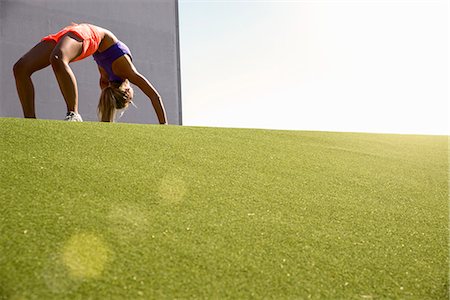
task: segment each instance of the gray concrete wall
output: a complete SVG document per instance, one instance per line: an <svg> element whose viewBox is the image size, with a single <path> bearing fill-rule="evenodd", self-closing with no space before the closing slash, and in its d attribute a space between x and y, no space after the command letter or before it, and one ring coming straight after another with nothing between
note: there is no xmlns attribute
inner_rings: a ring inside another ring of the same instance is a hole
<svg viewBox="0 0 450 300"><path fill-rule="evenodd" d="M181 104L178 25L178 0L28 0L0 0L0 117L24 117L16 91L12 68L15 62L46 35L55 33L72 22L79 23L90 23L111 30L119 39L129 46L134 58L133 62L137 68L156 88L161 95L171 124L181 124ZM65 103L50 65L45 69L37 72L32 76L36 94L35 98L37 117L44 119L64 119L66 110ZM96 111L100 92L99 83L99 75L96 63L92 57L70 64L78 81L79 99L79 110L85 121L97 121ZM134 86L137 109L131 106L118 122L143 123L158 123L151 102L138 88Z"/></svg>

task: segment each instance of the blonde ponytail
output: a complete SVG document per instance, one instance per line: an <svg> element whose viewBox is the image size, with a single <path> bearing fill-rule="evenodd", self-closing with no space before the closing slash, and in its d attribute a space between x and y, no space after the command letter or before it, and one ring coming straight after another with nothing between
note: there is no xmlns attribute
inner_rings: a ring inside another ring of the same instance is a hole
<svg viewBox="0 0 450 300"><path fill-rule="evenodd" d="M133 91L129 84L128 80L123 81L125 82L119 83L111 82L109 86L103 89L101 93L98 105L98 116L100 121L105 122L114 122L115 116L117 109L122 109L127 108L133 97Z"/></svg>
<svg viewBox="0 0 450 300"><path fill-rule="evenodd" d="M105 122L113 122L116 108L115 110L115 106L114 104L115 100L111 85L102 90L98 106L98 114L100 121Z"/></svg>

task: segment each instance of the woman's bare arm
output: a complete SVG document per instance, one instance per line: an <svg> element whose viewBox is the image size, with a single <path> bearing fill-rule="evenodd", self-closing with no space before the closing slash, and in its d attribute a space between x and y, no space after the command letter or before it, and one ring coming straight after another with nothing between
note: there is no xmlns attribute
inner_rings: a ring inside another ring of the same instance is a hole
<svg viewBox="0 0 450 300"><path fill-rule="evenodd" d="M167 118L166 114L161 97L156 90L151 84L144 76L137 72L131 76L127 77L129 81L137 86L148 96L151 101L157 115L160 124L167 124Z"/></svg>
<svg viewBox="0 0 450 300"><path fill-rule="evenodd" d="M166 112L160 95L147 79L143 75L138 72L128 56L124 55L113 62L112 68L114 73L119 77L128 79L130 82L139 87L150 100L154 108L160 124L168 124L167 119Z"/></svg>

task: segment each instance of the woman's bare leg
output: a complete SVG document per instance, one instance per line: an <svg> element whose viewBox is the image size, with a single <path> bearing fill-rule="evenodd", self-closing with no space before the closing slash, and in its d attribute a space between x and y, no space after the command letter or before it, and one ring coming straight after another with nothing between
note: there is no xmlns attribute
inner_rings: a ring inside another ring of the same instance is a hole
<svg viewBox="0 0 450 300"><path fill-rule="evenodd" d="M22 107L25 118L35 118L35 99L34 88L31 77L33 73L46 67L50 64L49 58L56 44L54 41L41 41L15 63L13 69L18 94Z"/></svg>
<svg viewBox="0 0 450 300"><path fill-rule="evenodd" d="M78 95L77 82L73 72L69 66L69 63L76 58L82 53L82 48L83 44L81 39L72 33L68 33L62 38L55 47L51 55L50 60L53 69L61 91L66 102L68 112L71 111L78 113Z"/></svg>

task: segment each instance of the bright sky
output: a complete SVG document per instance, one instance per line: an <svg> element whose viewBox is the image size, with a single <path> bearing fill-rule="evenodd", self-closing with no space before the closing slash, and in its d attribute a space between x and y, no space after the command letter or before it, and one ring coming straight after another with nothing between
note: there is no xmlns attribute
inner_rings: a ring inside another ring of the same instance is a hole
<svg viewBox="0 0 450 300"><path fill-rule="evenodd" d="M225 0L219 1L179 0L183 115L183 124L193 126L237 127L280 129L362 132L440 134L450 134L449 115L448 4L447 0L383 0L325 1L321 0L299 1L248 1Z"/></svg>

